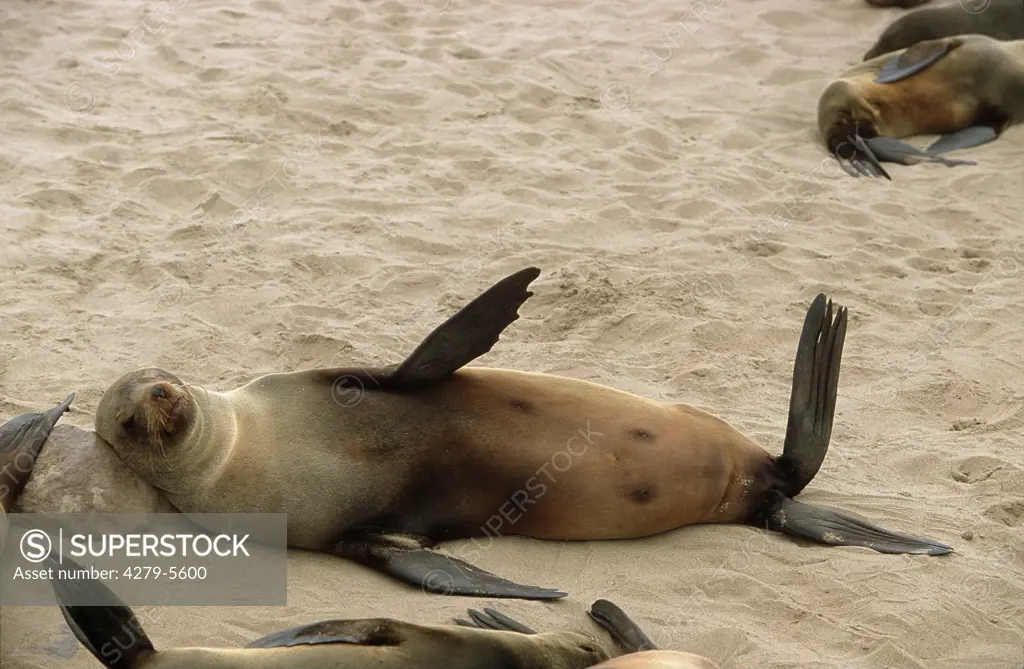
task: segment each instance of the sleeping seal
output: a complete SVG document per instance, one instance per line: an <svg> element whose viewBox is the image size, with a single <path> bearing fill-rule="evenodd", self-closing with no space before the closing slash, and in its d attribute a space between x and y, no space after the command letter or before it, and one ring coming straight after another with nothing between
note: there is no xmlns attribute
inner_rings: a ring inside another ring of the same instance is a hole
<svg viewBox="0 0 1024 669"><path fill-rule="evenodd" d="M909 165L921 162L939 162L948 166L977 164L972 161L946 159L939 154L992 142L1008 127L1024 119L1024 40L1003 42L983 35L964 35L920 42L900 52L879 56L854 67L824 89L818 103L818 128L825 143L848 174L891 178L879 162L883 161ZM922 134L943 134L923 152L899 139Z"/></svg>
<svg viewBox="0 0 1024 669"><path fill-rule="evenodd" d="M982 11L967 11L962 1L942 6L920 8L902 15L886 27L875 43L862 57L865 61L912 46L923 41L970 34L986 35L1001 40L1011 40L1024 39L1024 2L1020 0L983 0L985 5Z"/></svg>
<svg viewBox="0 0 1024 669"><path fill-rule="evenodd" d="M419 669L426 667L465 669L584 669L608 658L607 651L594 639L568 631L528 636L513 632L475 630L463 627L418 625L394 619L325 620L277 632L256 640L241 649L192 647L157 650L130 607L100 580L71 578L81 567L65 555L63 569L52 556L47 563L58 577L50 579L63 617L80 643L108 669L363 669ZM88 607L74 604L83 601L92 602Z"/></svg>
<svg viewBox="0 0 1024 669"><path fill-rule="evenodd" d="M96 432L143 478L164 491L172 504L185 513L287 512L289 546L333 553L434 592L459 595L541 599L565 597L562 591L516 584L428 548L443 540L493 535L508 518L511 533L552 540L637 539L695 523L747 523L832 545L862 546L889 553L943 554L953 550L944 544L890 532L865 521L792 500L816 475L829 445L847 315L820 294L809 307L799 344L783 455L775 457L717 417L686 405L665 404L585 381L551 375L464 366L490 349L532 293L526 290L541 270L529 267L499 281L431 333L403 363L380 369L340 368L269 374L228 392L207 391L160 369L146 368L124 375L107 390L96 411Z"/></svg>

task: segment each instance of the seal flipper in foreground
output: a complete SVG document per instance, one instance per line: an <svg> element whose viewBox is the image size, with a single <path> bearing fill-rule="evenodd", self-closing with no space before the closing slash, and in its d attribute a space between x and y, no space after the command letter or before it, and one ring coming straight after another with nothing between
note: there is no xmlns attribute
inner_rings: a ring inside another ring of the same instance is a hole
<svg viewBox="0 0 1024 669"><path fill-rule="evenodd" d="M518 310L527 299L534 294L526 289L540 274L539 268L531 267L519 271L503 279L484 292L431 332L404 362L399 364L372 370L330 370L326 373L342 377L342 387L350 387L353 382L378 390L398 391L410 390L439 382L470 362L490 351L503 331L519 317Z"/></svg>
<svg viewBox="0 0 1024 669"><path fill-rule="evenodd" d="M617 605L605 599L599 599L594 602L588 612L589 617L610 634L614 639L631 653L659 649L656 645L637 624ZM456 624L474 628L517 632L525 634L536 634L536 631L500 612L491 608L484 608L483 612L473 609L467 611L472 620L455 619Z"/></svg>
<svg viewBox="0 0 1024 669"><path fill-rule="evenodd" d="M884 553L941 555L952 552L953 548L941 543L890 531L863 520L831 510L802 503L793 500L816 475L827 453L833 423L842 353L846 330L847 310L840 306L833 321L833 304L819 293L808 310L795 361L789 416L783 455L775 462L786 483L775 491L776 499L769 501L757 518L759 524L773 530L831 545L862 546Z"/></svg>
<svg viewBox="0 0 1024 669"><path fill-rule="evenodd" d="M557 590L517 584L475 567L460 559L429 551L422 547L431 540L414 535L386 534L370 530L347 532L330 552L336 555L354 561L410 584L419 586L426 592L451 595L542 600L564 598L568 593Z"/></svg>
<svg viewBox="0 0 1024 669"><path fill-rule="evenodd" d="M28 413L20 415L0 426L0 475L3 481L0 485L0 509L8 513L29 480L37 457L53 428L60 418L69 408L74 398L73 392L59 405L45 412Z"/></svg>
<svg viewBox="0 0 1024 669"><path fill-rule="evenodd" d="M322 621L279 631L253 641L244 647L248 649L263 649L309 645L332 644L349 644L365 646L399 646L403 639L395 630L393 621L380 619L358 619L356 620L334 620Z"/></svg>
<svg viewBox="0 0 1024 669"><path fill-rule="evenodd" d="M99 580L89 578L83 579L53 578L51 582L62 614L69 627L81 644L108 669L130 669L141 664L142 660L156 650L132 610L118 596ZM66 555L61 566L52 556L47 558L47 564L57 575L78 572L81 567ZM91 605L84 606L70 603L88 601ZM110 646L112 642L116 643L116 652L111 652Z"/></svg>

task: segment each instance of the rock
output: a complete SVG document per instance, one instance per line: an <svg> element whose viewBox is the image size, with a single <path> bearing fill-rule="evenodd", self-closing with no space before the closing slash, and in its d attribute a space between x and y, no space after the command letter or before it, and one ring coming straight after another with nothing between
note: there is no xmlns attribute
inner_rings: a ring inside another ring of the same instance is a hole
<svg viewBox="0 0 1024 669"><path fill-rule="evenodd" d="M108 444L93 432L68 425L57 424L52 431L35 464L32 475L22 493L12 508L12 512L53 513L173 513L178 512L160 491L143 480L117 457Z"/></svg>

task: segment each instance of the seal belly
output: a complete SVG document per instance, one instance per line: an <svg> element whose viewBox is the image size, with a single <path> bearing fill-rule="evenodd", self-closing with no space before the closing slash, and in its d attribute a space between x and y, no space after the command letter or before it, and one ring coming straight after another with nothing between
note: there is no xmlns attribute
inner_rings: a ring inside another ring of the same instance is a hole
<svg viewBox="0 0 1024 669"><path fill-rule="evenodd" d="M477 535L520 534L544 539L591 540L648 536L688 524L744 521L760 491L770 484L761 472L771 467L771 456L722 420L689 406L663 404L584 381L504 370L466 368L428 393L448 436L443 443L418 443L413 449L431 453L404 491L402 508L394 508L384 526L392 527L402 517L406 531L419 531L440 539ZM425 401L425 392L408 397L409 402ZM409 525L410 514L416 518L417 529Z"/></svg>

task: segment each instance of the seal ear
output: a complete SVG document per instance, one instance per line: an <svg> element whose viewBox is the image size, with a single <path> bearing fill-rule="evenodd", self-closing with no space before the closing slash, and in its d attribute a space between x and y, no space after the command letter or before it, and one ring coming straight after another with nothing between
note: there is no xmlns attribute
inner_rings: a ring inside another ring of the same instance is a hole
<svg viewBox="0 0 1024 669"><path fill-rule="evenodd" d="M68 578L68 574L77 572L81 567L67 556L63 558L65 565L61 567L51 555L46 562L58 577L51 580L62 615L79 642L108 669L131 669L141 666L139 661L156 650L130 608L111 590L98 580ZM88 600L89 605L74 604Z"/></svg>

